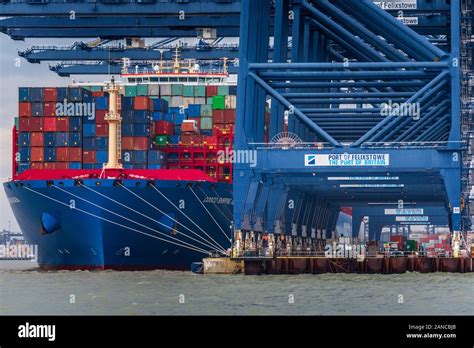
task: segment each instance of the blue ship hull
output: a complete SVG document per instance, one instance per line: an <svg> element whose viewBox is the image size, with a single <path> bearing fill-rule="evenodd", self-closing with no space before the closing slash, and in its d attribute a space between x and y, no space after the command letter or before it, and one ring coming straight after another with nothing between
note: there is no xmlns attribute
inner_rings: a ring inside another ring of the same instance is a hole
<svg viewBox="0 0 474 348"><path fill-rule="evenodd" d="M137 180L88 179L79 181L75 180L34 180L5 182L4 188L15 216L28 244L38 245L38 262L40 267L48 269L117 269L124 270L157 269L189 270L192 262L200 261L210 253L225 252L231 245L232 185L225 183L162 180L158 181Z"/></svg>

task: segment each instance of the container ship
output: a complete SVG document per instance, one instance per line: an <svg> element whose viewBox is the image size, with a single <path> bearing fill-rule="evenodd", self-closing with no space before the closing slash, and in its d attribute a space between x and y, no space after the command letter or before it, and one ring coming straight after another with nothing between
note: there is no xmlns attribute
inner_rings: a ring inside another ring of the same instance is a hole
<svg viewBox="0 0 474 348"><path fill-rule="evenodd" d="M171 66L157 65L153 71L135 71L131 74L124 65L120 80L96 85L76 83L68 87L19 88L19 113L13 128L13 172L11 180L3 184L14 214L27 242L38 246L38 264L43 269L113 269L124 270L157 269L185 270L207 255L225 255L231 246L232 210L232 163L218 160L219 152L232 149L236 102L236 78L224 69L217 72L202 72L197 64L184 64L176 57Z"/></svg>

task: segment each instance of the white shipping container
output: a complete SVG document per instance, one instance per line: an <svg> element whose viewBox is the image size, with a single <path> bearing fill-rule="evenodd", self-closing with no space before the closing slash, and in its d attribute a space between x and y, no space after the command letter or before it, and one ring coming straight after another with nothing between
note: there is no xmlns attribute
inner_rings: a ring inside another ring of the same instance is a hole
<svg viewBox="0 0 474 348"><path fill-rule="evenodd" d="M206 104L206 98L204 97L196 97L194 98L195 102L193 103L197 104L201 104L200 105Z"/></svg>
<svg viewBox="0 0 474 348"><path fill-rule="evenodd" d="M171 98L171 102L169 106L172 107L179 107L183 106L183 97L181 96L174 96L172 97Z"/></svg>
<svg viewBox="0 0 474 348"><path fill-rule="evenodd" d="M193 97L183 97L182 100L182 104L184 108L189 108L187 107L191 104L196 104L195 102L195 98Z"/></svg>
<svg viewBox="0 0 474 348"><path fill-rule="evenodd" d="M162 84L164 85L160 85L160 95L163 96L170 96L172 95L171 90L171 85L169 84Z"/></svg>
<svg viewBox="0 0 474 348"><path fill-rule="evenodd" d="M159 96L160 94L160 85L156 84L149 84L148 87L148 95L151 96Z"/></svg>
<svg viewBox="0 0 474 348"><path fill-rule="evenodd" d="M228 109L236 109L236 96L231 95L227 95L226 97L225 95L225 108Z"/></svg>

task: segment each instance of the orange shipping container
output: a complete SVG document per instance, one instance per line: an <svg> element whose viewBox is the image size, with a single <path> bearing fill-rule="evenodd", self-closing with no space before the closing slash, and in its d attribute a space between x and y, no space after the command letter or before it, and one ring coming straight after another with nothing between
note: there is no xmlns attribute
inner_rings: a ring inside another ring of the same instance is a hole
<svg viewBox="0 0 474 348"><path fill-rule="evenodd" d="M56 104L52 102L45 102L43 106L43 115L46 116L56 116Z"/></svg>
<svg viewBox="0 0 474 348"><path fill-rule="evenodd" d="M31 147L31 155L30 157L32 162L43 162L44 160L44 148L42 147Z"/></svg>
<svg viewBox="0 0 474 348"><path fill-rule="evenodd" d="M57 170L64 170L69 169L69 166L67 162L59 162L55 163L55 166Z"/></svg>
<svg viewBox="0 0 474 348"><path fill-rule="evenodd" d="M44 134L40 132L32 132L30 136L30 142L32 147L43 147L44 145Z"/></svg>
<svg viewBox="0 0 474 348"><path fill-rule="evenodd" d="M122 137L122 149L125 150L134 150L134 137Z"/></svg>
<svg viewBox="0 0 474 348"><path fill-rule="evenodd" d="M52 162L45 162L44 165L44 169L48 169L52 170L56 169L56 163Z"/></svg>
<svg viewBox="0 0 474 348"><path fill-rule="evenodd" d="M81 162L82 160L82 151L80 147L72 147L68 148L68 158L70 162Z"/></svg>
<svg viewBox="0 0 474 348"><path fill-rule="evenodd" d="M43 88L43 100L46 102L56 102L57 100L57 89L55 88Z"/></svg>
<svg viewBox="0 0 474 348"><path fill-rule="evenodd" d="M68 148L66 147L57 147L56 150L56 161L61 162L68 162L69 160Z"/></svg>
<svg viewBox="0 0 474 348"><path fill-rule="evenodd" d="M148 97L144 96L136 96L138 97L134 97L134 109L137 110L147 110L148 108Z"/></svg>
<svg viewBox="0 0 474 348"><path fill-rule="evenodd" d="M57 124L56 122L57 118L53 117L45 117L43 118L44 126L43 128L45 132L56 132L57 130Z"/></svg>
<svg viewBox="0 0 474 348"><path fill-rule="evenodd" d="M148 138L146 137L135 137L134 139L134 143L133 150L144 150L142 151L148 150Z"/></svg>
<svg viewBox="0 0 474 348"><path fill-rule="evenodd" d="M191 120L185 120L182 124L182 128L181 126L182 132L196 132L198 128L196 122Z"/></svg>
<svg viewBox="0 0 474 348"><path fill-rule="evenodd" d="M30 165L30 169L44 169L44 163L42 162L32 162Z"/></svg>

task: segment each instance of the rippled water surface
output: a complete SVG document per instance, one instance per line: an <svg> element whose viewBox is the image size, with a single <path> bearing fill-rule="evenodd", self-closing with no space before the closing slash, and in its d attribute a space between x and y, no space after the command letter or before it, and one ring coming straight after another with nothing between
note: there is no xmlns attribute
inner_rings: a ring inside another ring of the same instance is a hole
<svg viewBox="0 0 474 348"><path fill-rule="evenodd" d="M424 274L408 273L400 275L369 275L347 274L254 276L232 275L197 275L187 272L150 271L146 272L123 272L107 271L101 272L75 271L41 272L31 267L31 262L0 262L0 314L69 315L225 315L325 315L413 314L440 315L474 314L474 274L446 274L442 273Z"/></svg>

